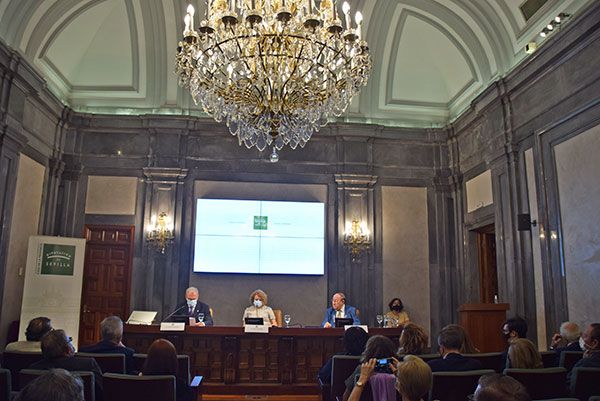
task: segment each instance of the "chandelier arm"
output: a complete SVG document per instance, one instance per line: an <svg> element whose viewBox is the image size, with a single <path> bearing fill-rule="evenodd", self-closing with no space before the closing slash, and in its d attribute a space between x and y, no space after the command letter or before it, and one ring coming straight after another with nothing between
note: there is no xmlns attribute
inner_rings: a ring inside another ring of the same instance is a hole
<svg viewBox="0 0 600 401"><path fill-rule="evenodd" d="M289 77L287 79L283 84L281 88L282 92L283 93L288 83L298 68L299 64L300 63L296 62L293 69L290 73ZM299 60L302 53L304 49L305 45L303 42L302 45L296 58L296 60ZM281 100L282 102L282 106L285 102L286 97L287 99L287 93L284 93Z"/></svg>

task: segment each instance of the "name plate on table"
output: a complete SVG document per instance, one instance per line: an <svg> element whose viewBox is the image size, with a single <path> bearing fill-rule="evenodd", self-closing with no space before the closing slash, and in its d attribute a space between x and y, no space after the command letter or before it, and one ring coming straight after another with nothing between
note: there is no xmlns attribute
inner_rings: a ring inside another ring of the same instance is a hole
<svg viewBox="0 0 600 401"><path fill-rule="evenodd" d="M244 332L247 333L268 333L269 331L269 327L265 325L245 325L244 328Z"/></svg>
<svg viewBox="0 0 600 401"><path fill-rule="evenodd" d="M185 331L185 323L171 322L162 322L160 326L160 331L181 331L181 332Z"/></svg>

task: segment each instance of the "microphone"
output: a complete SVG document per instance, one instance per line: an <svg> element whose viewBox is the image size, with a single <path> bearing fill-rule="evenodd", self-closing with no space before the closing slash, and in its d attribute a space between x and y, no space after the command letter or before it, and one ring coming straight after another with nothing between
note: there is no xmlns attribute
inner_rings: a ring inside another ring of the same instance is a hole
<svg viewBox="0 0 600 401"><path fill-rule="evenodd" d="M178 308L167 316L167 317L161 320L165 321L169 320L168 319L174 315L179 311L185 307L189 307L187 306L189 305L185 304Z"/></svg>

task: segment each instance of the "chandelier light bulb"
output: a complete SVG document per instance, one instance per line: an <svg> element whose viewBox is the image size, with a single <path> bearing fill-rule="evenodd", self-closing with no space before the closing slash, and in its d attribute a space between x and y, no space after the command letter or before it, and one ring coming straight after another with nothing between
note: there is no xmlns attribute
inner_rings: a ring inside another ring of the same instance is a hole
<svg viewBox="0 0 600 401"><path fill-rule="evenodd" d="M191 15L192 19L193 18L195 11L194 7L190 4L189 4L187 8L187 13Z"/></svg>
<svg viewBox="0 0 600 401"><path fill-rule="evenodd" d="M361 35L362 25L361 27L363 20L363 16L361 12L359 10L355 15L355 21L357 25L357 28L356 33L359 39L360 39Z"/></svg>
<svg viewBox="0 0 600 401"><path fill-rule="evenodd" d="M350 7L349 3L345 1L342 6L342 9L345 15L346 25L346 29L351 29L351 24Z"/></svg>
<svg viewBox="0 0 600 401"><path fill-rule="evenodd" d="M551 23L549 24L548 24L546 28L551 31L552 29L553 31L554 27Z"/></svg>
<svg viewBox="0 0 600 401"><path fill-rule="evenodd" d="M543 31L541 33L540 31L540 36L544 38L548 35L545 33L547 32Z"/></svg>
<svg viewBox="0 0 600 401"><path fill-rule="evenodd" d="M555 19L554 19L556 23L560 23L561 22L561 18L560 15L558 16L556 16Z"/></svg>
<svg viewBox="0 0 600 401"><path fill-rule="evenodd" d="M190 32L190 20L191 18L189 14L186 14L184 18L184 19L185 26L183 34L185 38L186 35L187 37Z"/></svg>

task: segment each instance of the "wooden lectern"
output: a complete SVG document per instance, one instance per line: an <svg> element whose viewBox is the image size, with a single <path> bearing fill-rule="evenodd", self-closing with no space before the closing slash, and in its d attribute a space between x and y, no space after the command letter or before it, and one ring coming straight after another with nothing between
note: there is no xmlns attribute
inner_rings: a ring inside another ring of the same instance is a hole
<svg viewBox="0 0 600 401"><path fill-rule="evenodd" d="M511 308L508 303L494 304L480 303L478 304L464 304L459 307L459 324L465 328L475 346L482 352L497 352L505 350L506 343L502 335L502 325L506 319L506 311Z"/></svg>

